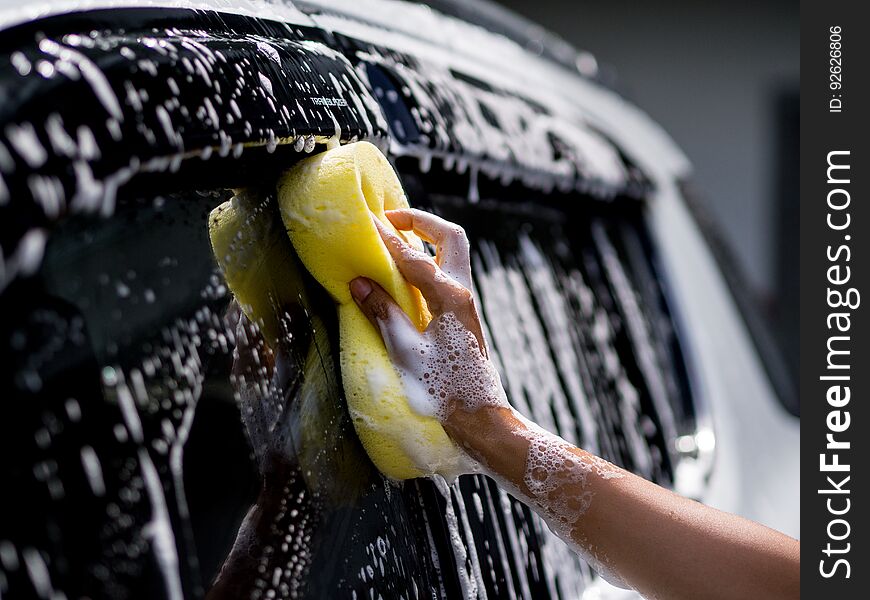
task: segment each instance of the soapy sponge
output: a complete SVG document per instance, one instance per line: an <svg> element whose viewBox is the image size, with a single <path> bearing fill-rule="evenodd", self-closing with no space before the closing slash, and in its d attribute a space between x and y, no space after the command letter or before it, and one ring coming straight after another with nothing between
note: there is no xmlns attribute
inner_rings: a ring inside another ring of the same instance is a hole
<svg viewBox="0 0 870 600"><path fill-rule="evenodd" d="M358 491L359 474L365 472L356 442L348 438L339 402L328 396L333 388L333 376L322 368L322 361L331 361L329 344L325 337L322 321L314 314L306 325L313 335L311 339L290 322L292 315L301 315L309 302L302 284L302 272L278 212L275 196L243 190L210 212L208 223L213 254L226 282L248 319L257 325L267 345L277 352L282 342L292 340L295 347L292 356L285 355L285 376L300 371L306 373L289 406L285 406L282 399L262 392L271 385L260 379L272 376L264 369L258 373L244 373L255 377L238 388L243 421L262 468L267 468L267 454L274 452L287 458L295 455L306 484L323 500L340 504L353 499ZM248 339L248 352L260 352ZM256 364L264 364L262 355Z"/></svg>
<svg viewBox="0 0 870 600"><path fill-rule="evenodd" d="M275 210L274 199L242 191L210 212L208 223L209 235L214 256L227 284L248 319L257 324L268 345L274 350L282 332L279 317L286 306L298 300L301 289L298 284L300 278L292 256L292 248Z"/></svg>
<svg viewBox="0 0 870 600"><path fill-rule="evenodd" d="M418 248L423 248L419 238L408 232L397 232L383 211L409 207L397 177L388 161L376 147L366 142L358 142L329 150L301 161L284 175L278 185L278 198L281 215L294 248L305 266L332 296L338 307L341 373L349 411L359 438L374 464L388 477L399 480L439 473L450 477L462 471L463 457L436 419L420 415L411 409L398 372L392 364L379 334L351 298L348 285L354 277L365 276L379 283L396 301L420 330L425 328L431 317L418 290L405 281L385 247L371 218L372 214L387 227Z"/></svg>

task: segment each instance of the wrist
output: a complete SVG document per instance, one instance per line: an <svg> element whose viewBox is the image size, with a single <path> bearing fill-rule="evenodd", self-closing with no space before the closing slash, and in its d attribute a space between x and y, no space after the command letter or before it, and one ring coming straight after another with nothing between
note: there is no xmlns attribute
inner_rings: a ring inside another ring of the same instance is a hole
<svg viewBox="0 0 870 600"><path fill-rule="evenodd" d="M512 408L503 406L483 406L473 410L467 410L457 406L442 423L445 430L453 441L461 445L468 443L480 442L482 438L487 438L491 434L496 434L508 431L514 426L517 421Z"/></svg>
<svg viewBox="0 0 870 600"><path fill-rule="evenodd" d="M467 411L457 407L442 424L445 430L454 442L458 445L472 458L492 472L503 475L507 475L517 469L524 470L528 447L528 439L521 434L526 430L526 425L510 406L484 406L472 411Z"/></svg>

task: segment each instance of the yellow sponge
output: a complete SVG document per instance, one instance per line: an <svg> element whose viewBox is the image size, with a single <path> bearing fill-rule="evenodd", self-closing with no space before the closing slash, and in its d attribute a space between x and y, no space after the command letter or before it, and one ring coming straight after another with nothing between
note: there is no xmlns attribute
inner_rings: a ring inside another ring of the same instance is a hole
<svg viewBox="0 0 870 600"><path fill-rule="evenodd" d="M292 256L292 248L278 219L273 199L242 191L210 212L208 223L209 234L214 256L227 284L247 317L258 325L267 343L274 349L282 331L279 319L284 307L299 300L302 289L298 284L300 277Z"/></svg>
<svg viewBox="0 0 870 600"><path fill-rule="evenodd" d="M407 208L408 204L398 179L389 162L376 147L365 141L328 150L298 163L283 176L278 185L278 199L281 213L291 241L304 265L337 302L340 333L340 365L348 406L357 434L374 464L387 476L394 479L407 479L437 473L451 477L462 470L462 453L450 440L437 420L414 412L409 405L398 373L389 358L379 334L355 304L349 292L348 283L357 276L365 276L379 283L398 303L420 330L424 329L431 317L418 290L406 282L395 265L371 220L371 214L416 247L423 248L419 238L409 233L397 232L383 214L385 210Z"/></svg>
<svg viewBox="0 0 870 600"><path fill-rule="evenodd" d="M214 255L226 283L248 318L257 325L270 348L277 350L281 340L288 340L288 326L280 320L296 305L306 305L307 301L293 249L278 212L274 195L241 190L230 200L215 208L209 215L209 234ZM301 386L286 412L275 407L249 412L242 416L257 430L276 433L265 440L281 453L287 451L281 428L292 427L291 442L303 477L310 489L317 492L322 500L341 503L354 500L361 474L366 472L357 451L355 440L348 440L343 434L338 403L324 396L333 384L320 365L321 361L330 361L328 341L316 339L324 335L322 322L312 314L310 326L315 336L307 349L298 348L298 358L291 361L306 374ZM251 397L250 402L267 401Z"/></svg>

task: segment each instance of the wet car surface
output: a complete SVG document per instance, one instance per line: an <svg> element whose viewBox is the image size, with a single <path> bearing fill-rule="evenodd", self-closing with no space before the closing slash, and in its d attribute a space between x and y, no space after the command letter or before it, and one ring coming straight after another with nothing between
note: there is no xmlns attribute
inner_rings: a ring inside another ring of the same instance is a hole
<svg viewBox="0 0 870 600"><path fill-rule="evenodd" d="M463 224L471 240L475 286L487 337L512 405L548 429L658 483L702 497L713 460L710 415L688 350L649 204L666 172L682 159L654 151L658 133L645 132L633 150L610 122L633 123L641 118L593 80L555 58L536 57L511 37L407 3L278 4L243 3L206 10L161 7L92 9L14 25L2 34L0 129L0 353L3 359L0 441L6 490L0 501L0 593L7 597L128 598L453 597L571 598L593 589L616 594L536 516L482 475L392 483L375 470L356 438L342 398L333 302L288 251L299 292L296 303L275 308L286 330L286 371L277 385L271 373L262 374L258 394L242 394L233 384L241 344L237 312L212 255L207 228L208 213L223 201L242 193L276 216L274 182L283 170L333 141L369 140L388 152L412 204ZM572 81L562 93L526 82L523 76ZM237 537L254 516L260 527L250 552ZM363 17L405 10L402 29ZM224 587L211 586L225 560ZM486 59L469 56L468 47L483 49Z"/></svg>

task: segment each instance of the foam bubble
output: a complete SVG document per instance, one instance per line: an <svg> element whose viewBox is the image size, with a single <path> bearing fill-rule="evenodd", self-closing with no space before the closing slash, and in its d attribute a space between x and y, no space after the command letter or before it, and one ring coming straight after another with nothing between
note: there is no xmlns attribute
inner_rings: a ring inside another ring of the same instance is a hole
<svg viewBox="0 0 870 600"><path fill-rule="evenodd" d="M382 331L390 355L399 373L411 408L422 415L434 417L443 423L457 407L471 413L485 406L510 407L498 373L493 364L482 352L477 339L451 311L435 318L422 334L412 326ZM605 460L579 450L562 438L547 431L515 412L522 424L513 433L528 440L525 473L521 484L507 480L487 466L469 458L468 463L460 466L464 472L482 472L496 480L500 485L537 512L555 534L584 559L609 582L624 587L624 581L610 568L610 561L581 537L578 525L593 503L595 480L624 477L624 472Z"/></svg>
<svg viewBox="0 0 870 600"><path fill-rule="evenodd" d="M593 546L584 542L578 529L578 525L593 503L594 493L592 484L595 479L614 479L624 477L624 472L614 465L601 458L578 450L564 439L541 428L521 417L524 426L514 432L529 441L525 472L523 482L528 491L513 489L518 498L536 510L553 532L585 560L605 579L614 585L625 587L625 583L612 567L608 558L595 551Z"/></svg>
<svg viewBox="0 0 870 600"><path fill-rule="evenodd" d="M392 345L391 353L399 371L411 407L417 412L426 416L433 416L443 423L458 406L471 413L484 406L509 406L498 373L493 364L482 354L477 338L450 311L435 318L425 332L406 343Z"/></svg>

